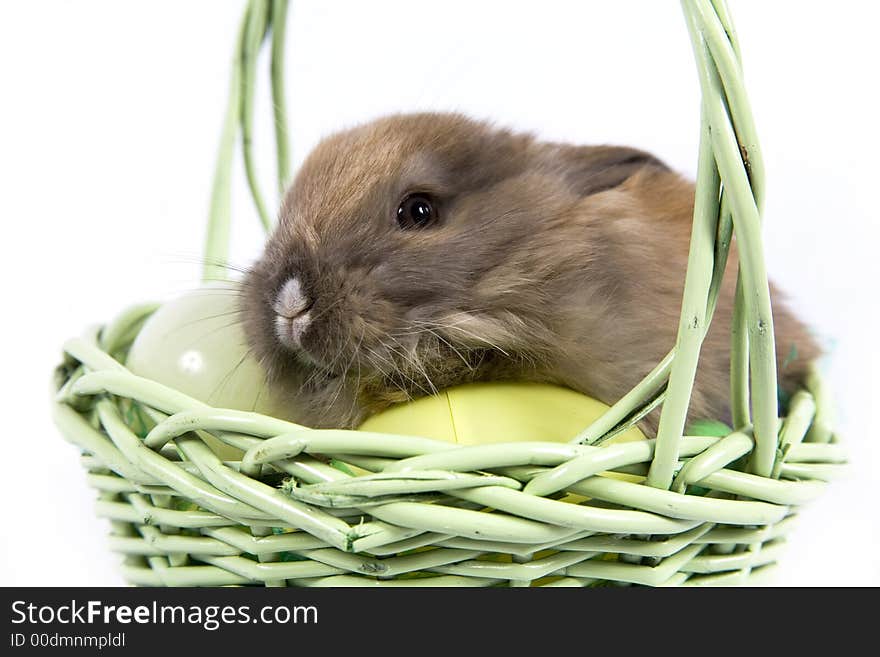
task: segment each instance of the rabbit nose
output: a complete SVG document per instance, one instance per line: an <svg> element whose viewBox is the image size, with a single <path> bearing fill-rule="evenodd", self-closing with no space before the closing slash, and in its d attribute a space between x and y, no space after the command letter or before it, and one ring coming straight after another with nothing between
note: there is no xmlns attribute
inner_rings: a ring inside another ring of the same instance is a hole
<svg viewBox="0 0 880 657"><path fill-rule="evenodd" d="M278 316L290 319L294 319L308 311L313 303L304 292L302 283L298 277L292 277L285 282L278 293L274 304L273 309Z"/></svg>
<svg viewBox="0 0 880 657"><path fill-rule="evenodd" d="M303 290L303 286L299 278L293 277L286 281L278 293L273 308L276 316L275 321L276 332L283 343L296 348L301 347L301 338L311 321L310 311L314 303Z"/></svg>

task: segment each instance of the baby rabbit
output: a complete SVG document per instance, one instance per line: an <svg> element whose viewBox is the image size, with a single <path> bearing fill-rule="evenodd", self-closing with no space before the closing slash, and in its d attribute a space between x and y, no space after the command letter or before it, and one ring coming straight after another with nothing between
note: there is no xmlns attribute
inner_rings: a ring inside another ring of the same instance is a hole
<svg viewBox="0 0 880 657"><path fill-rule="evenodd" d="M648 373L675 343L692 222L694 186L650 154L627 147L552 144L455 114L422 113L386 117L327 138L309 155L283 201L279 221L260 258L244 279L241 309L248 341L267 372L268 381L300 409L301 423L315 427L351 428L388 405L468 381L516 380L558 383L612 404ZM733 248L713 322L704 343L688 418L728 418L730 331L737 257ZM787 389L796 384L820 349L802 324L772 292L781 382ZM646 433L655 436L659 415L655 411L641 422Z"/></svg>

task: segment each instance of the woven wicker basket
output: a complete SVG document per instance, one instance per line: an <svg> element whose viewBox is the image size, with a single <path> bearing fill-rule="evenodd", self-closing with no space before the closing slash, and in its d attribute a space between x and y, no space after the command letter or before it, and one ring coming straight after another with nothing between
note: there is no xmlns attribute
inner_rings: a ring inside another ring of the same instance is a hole
<svg viewBox="0 0 880 657"><path fill-rule="evenodd" d="M788 402L786 417L778 418L773 329L760 229L763 176L761 157L744 89L735 34L723 0L683 0L684 12L692 39L702 90L702 129L693 230L677 344L640 384L568 444L537 442L463 446L424 438L312 429L254 413L213 408L167 386L136 376L123 366L128 348L156 305L133 308L105 326L66 344L64 362L56 372L55 420L66 438L80 448L90 483L100 492L96 513L112 521L111 547L124 555L124 576L141 585L256 585L580 586L611 583L649 585L739 584L753 581L776 561L798 506L817 496L845 460L829 425L831 408L817 373ZM285 0L252 0L242 24L218 166L206 250L208 263L225 260L229 236L229 182L234 141L242 134L246 169L261 218L269 223L254 177L250 147L256 55L270 33L280 182L288 180L282 89ZM682 436L701 343L711 319L733 232L742 254L733 335L731 394L735 432L725 436ZM658 404L663 406L658 439L610 445L607 438L630 426ZM212 437L245 451L240 461L222 462L205 442ZM360 476L328 464L326 456L355 466ZM637 482L600 476L604 471L639 475ZM206 279L220 271L207 264ZM297 486L279 486L289 476Z"/></svg>

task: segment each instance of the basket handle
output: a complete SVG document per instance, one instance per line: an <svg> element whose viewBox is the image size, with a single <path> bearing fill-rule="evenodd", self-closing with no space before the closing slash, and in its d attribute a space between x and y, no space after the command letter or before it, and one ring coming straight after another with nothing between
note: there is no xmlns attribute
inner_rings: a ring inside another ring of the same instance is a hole
<svg viewBox="0 0 880 657"><path fill-rule="evenodd" d="M571 442L594 445L631 426L662 402L663 406L655 451L647 482L654 487L669 489L678 455L679 442L683 434L701 346L713 316L727 263L732 236L736 233L740 259L731 332L731 403L734 428L752 427L756 445L750 465L751 472L768 477L773 469L777 446L777 390L774 335L769 290L760 231L764 189L764 166L749 103L743 83L738 42L725 0L681 0L695 56L702 94L700 142L693 227L676 345L644 379Z"/></svg>
<svg viewBox="0 0 880 657"><path fill-rule="evenodd" d="M774 331L761 231L761 213L764 189L764 169L750 107L743 83L738 44L724 0L681 0L694 51L702 93L701 130L693 229L677 340L653 459L646 483L659 488L669 488L678 454L678 445L683 432L701 345L708 328L730 245L726 232L730 221L739 246L739 270L731 337L731 399L736 428L749 425L749 396L752 404L755 445L749 469L758 476L770 476L776 456L777 434L777 391Z"/></svg>
<svg viewBox="0 0 880 657"><path fill-rule="evenodd" d="M236 144L240 136L242 152L249 189L263 228L268 232L272 224L257 179L252 146L257 57L271 33L271 89L273 106L279 194L283 192L288 181L290 165L284 82L284 57L288 0L249 0L241 22L236 43L229 86L229 95L215 167L204 248L203 281L228 280L227 267L230 240L232 169Z"/></svg>

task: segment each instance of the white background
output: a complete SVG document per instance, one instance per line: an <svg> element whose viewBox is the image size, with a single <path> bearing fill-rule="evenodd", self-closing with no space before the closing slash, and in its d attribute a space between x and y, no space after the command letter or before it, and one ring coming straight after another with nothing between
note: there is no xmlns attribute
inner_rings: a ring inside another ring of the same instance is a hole
<svg viewBox="0 0 880 657"><path fill-rule="evenodd" d="M0 186L3 374L0 378L4 450L0 526L0 585L115 585L123 583L106 543L107 523L93 518L93 502L74 448L63 441L49 421L49 380L62 342L132 303L163 298L196 286L210 180L227 89L227 68L242 3L237 1L80 2L3 0L0 7ZM323 134L385 112L431 108L460 110L553 138L585 143L616 142L647 148L683 172L694 173L698 133L698 84L678 3L641 0L586 2L388 2L312 2L294 2L288 55L292 140L297 164ZM766 240L770 271L832 350L827 369L839 404L840 428L853 462L848 475L803 513L774 581L782 585L880 585L878 488L871 477L879 470L877 304L878 258L876 88L878 56L873 3L731 1L740 36L747 80L767 163ZM235 211L239 222L233 261L245 265L259 250L261 233L239 184ZM265 189L272 190L270 122L263 102L257 144Z"/></svg>

